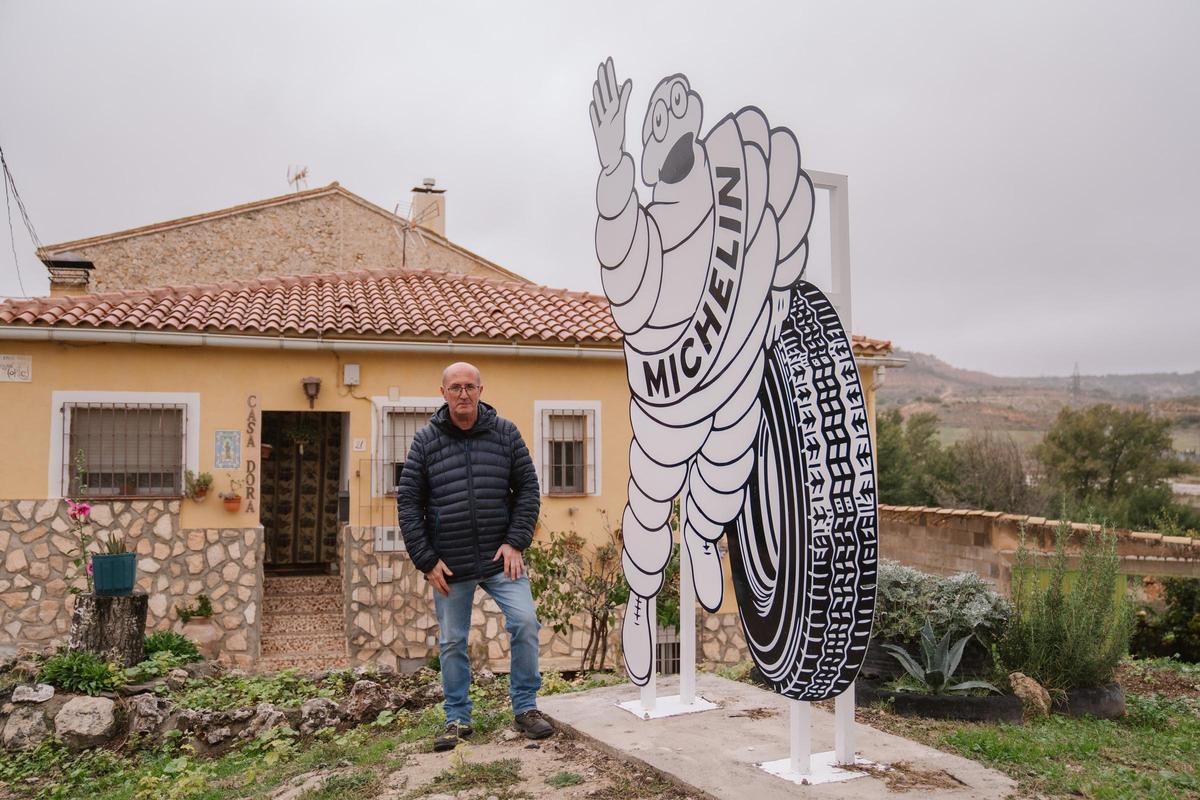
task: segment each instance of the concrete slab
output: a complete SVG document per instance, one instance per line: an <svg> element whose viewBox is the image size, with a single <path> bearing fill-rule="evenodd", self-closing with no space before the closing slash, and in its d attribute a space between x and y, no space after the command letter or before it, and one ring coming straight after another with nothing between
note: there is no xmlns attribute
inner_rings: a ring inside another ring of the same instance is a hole
<svg viewBox="0 0 1200 800"><path fill-rule="evenodd" d="M855 738L857 754L884 767L902 762L919 771L943 771L953 778L946 789L920 785L907 791L892 791L876 773L854 781L802 787L765 772L759 764L789 757L789 699L764 689L702 673L697 675L697 693L720 706L717 710L642 721L617 705L638 697L637 688L630 684L539 698L539 708L561 726L566 727L615 756L641 762L677 781L715 798L767 800L774 798L890 798L919 795L930 800L1003 800L1015 791L1016 783L1003 774L972 761L864 726L856 725ZM833 714L812 708L812 752L834 750ZM678 693L678 678L658 677L658 691L662 694Z"/></svg>

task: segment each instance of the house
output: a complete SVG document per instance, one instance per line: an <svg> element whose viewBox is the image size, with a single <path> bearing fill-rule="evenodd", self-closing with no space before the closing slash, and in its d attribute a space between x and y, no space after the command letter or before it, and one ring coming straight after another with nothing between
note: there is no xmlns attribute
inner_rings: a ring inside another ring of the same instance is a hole
<svg viewBox="0 0 1200 800"><path fill-rule="evenodd" d="M52 297L0 303L0 394L7 430L0 468L0 645L51 645L65 638L71 601L66 587L83 585L71 561L73 550L64 497L88 497L99 535L121 534L139 555L137 587L150 595L148 628L172 627L177 607L204 593L212 599L225 660L246 668L323 667L370 661L404 667L422 663L436 648L436 623L427 587L406 558L396 524L394 489L412 435L441 403L437 390L445 364L469 359L484 373L484 398L519 426L533 454L544 497L540 533L570 529L592 538L620 519L628 480L629 398L620 336L603 296L540 287L335 185L318 190L42 249L54 280ZM475 653L507 668L498 607L481 598L473 638ZM854 337L872 416L876 376L891 347L887 342ZM581 632L560 636L545 628L546 657L566 659L582 647ZM187 496L186 472L213 474L214 490L200 501ZM731 601L710 648L724 656L736 616ZM302 221L341 215L318 235ZM241 496L229 511L217 492Z"/></svg>

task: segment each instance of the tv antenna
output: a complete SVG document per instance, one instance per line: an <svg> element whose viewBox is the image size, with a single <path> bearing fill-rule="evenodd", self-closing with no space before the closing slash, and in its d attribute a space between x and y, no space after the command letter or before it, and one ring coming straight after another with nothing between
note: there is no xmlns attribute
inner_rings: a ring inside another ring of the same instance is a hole
<svg viewBox="0 0 1200 800"><path fill-rule="evenodd" d="M288 165L287 182L293 187L293 191L300 191L301 188L307 189L308 166L298 166Z"/></svg>
<svg viewBox="0 0 1200 800"><path fill-rule="evenodd" d="M393 230L402 243L402 267L407 267L407 245L409 233L413 235L421 247L427 246L427 241L423 232L420 227L424 222L437 216L439 212L437 204L431 204L414 216L412 204L396 203L393 214L404 221L393 226Z"/></svg>

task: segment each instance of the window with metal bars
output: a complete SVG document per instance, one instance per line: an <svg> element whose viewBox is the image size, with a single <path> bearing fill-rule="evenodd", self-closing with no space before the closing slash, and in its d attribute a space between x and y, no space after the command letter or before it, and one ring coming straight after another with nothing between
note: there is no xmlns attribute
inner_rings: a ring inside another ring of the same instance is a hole
<svg viewBox="0 0 1200 800"><path fill-rule="evenodd" d="M63 403L64 424L63 429L64 496L106 497L119 498L180 497L183 493L183 467L186 462L186 404L126 403L85 403Z"/></svg>
<svg viewBox="0 0 1200 800"><path fill-rule="evenodd" d="M437 408L433 406L421 407L390 407L386 409L383 418L383 439L381 451L383 458L383 493L391 495L396 492L407 456L416 432L427 424Z"/></svg>
<svg viewBox="0 0 1200 800"><path fill-rule="evenodd" d="M540 416L540 438L542 449L542 472L544 493L551 495L580 495L596 493L594 460L595 438L595 412L591 410L571 409L543 409Z"/></svg>

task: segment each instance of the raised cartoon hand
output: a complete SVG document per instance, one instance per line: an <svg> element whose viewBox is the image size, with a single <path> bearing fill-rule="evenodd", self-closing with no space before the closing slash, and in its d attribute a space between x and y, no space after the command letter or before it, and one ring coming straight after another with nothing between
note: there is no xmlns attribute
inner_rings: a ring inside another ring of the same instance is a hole
<svg viewBox="0 0 1200 800"><path fill-rule="evenodd" d="M624 151L626 110L633 83L629 80L618 86L613 61L611 57L599 66L596 80L593 86L593 100L590 106L590 114L600 162L606 172L612 171L618 164Z"/></svg>

